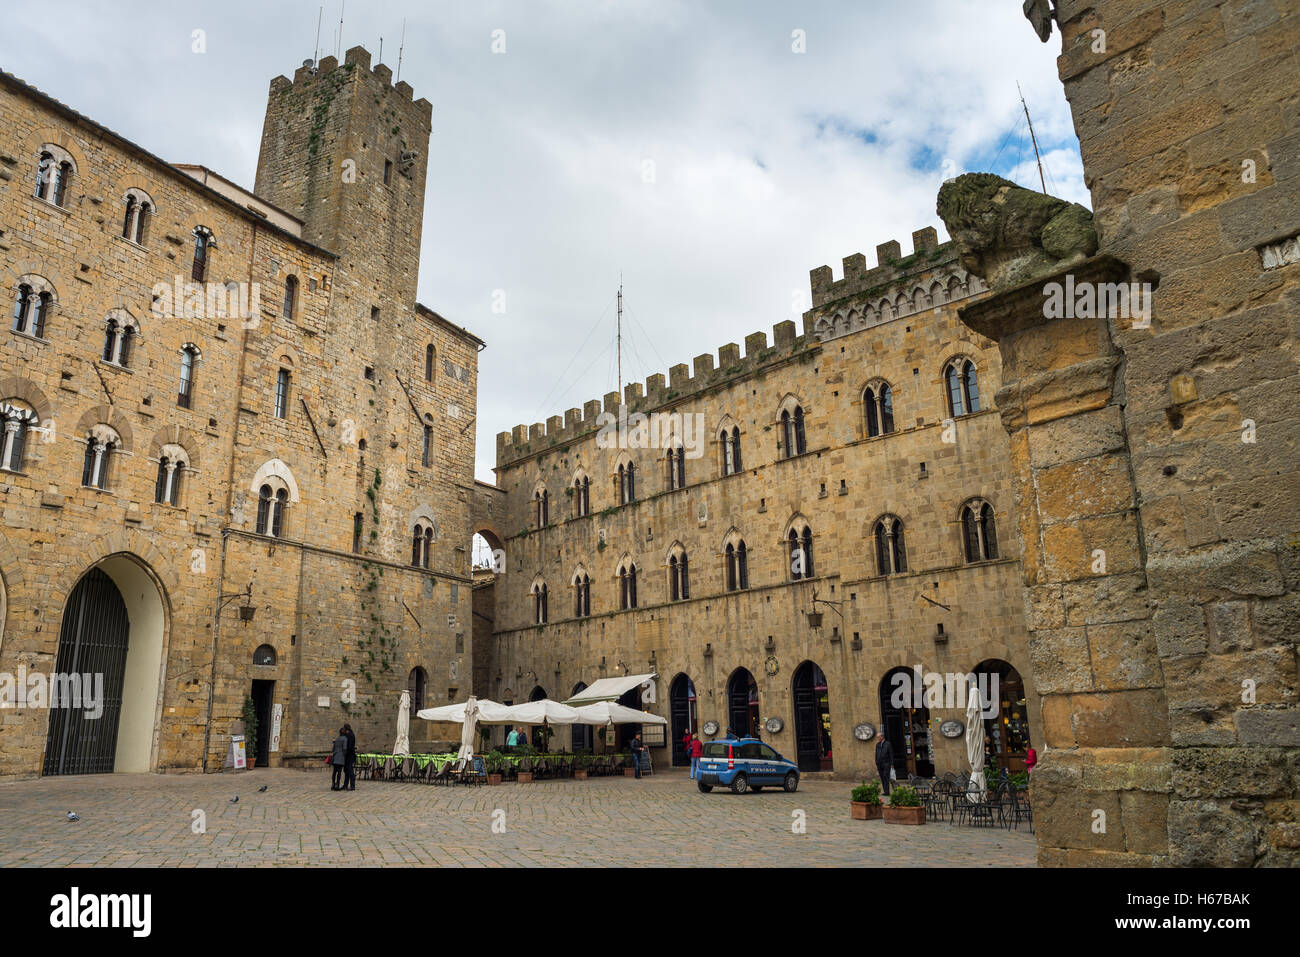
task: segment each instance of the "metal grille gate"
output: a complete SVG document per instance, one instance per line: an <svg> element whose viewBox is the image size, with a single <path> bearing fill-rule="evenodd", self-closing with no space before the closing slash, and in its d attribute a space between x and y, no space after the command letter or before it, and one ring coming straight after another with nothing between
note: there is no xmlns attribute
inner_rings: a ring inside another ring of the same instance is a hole
<svg viewBox="0 0 1300 957"><path fill-rule="evenodd" d="M106 573L97 568L87 573L75 587L68 601L62 621L55 674L82 683L85 675L103 674L103 712L96 720L84 716L85 707L72 708L67 702L52 708L43 771L47 775L113 772L123 689L129 632L129 622L124 601L116 585Z"/></svg>

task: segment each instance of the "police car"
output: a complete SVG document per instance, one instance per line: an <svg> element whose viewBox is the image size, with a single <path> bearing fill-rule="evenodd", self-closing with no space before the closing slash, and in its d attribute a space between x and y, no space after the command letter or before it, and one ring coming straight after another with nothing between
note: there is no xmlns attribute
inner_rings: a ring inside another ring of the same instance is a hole
<svg viewBox="0 0 1300 957"><path fill-rule="evenodd" d="M759 739L750 737L727 737L704 744L699 764L698 788L702 793L709 793L716 787L726 787L736 794L743 794L749 790L757 792L766 787L781 787L788 792L796 791L801 776L797 765L785 758Z"/></svg>

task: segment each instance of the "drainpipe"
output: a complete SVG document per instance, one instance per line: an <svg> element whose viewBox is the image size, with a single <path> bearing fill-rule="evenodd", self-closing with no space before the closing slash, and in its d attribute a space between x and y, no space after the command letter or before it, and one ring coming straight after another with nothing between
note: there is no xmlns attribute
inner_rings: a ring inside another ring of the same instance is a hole
<svg viewBox="0 0 1300 957"><path fill-rule="evenodd" d="M226 558L230 518L233 504L235 461L238 442L239 413L245 378L248 332L247 318L241 317L241 328L239 365L233 412L233 421L229 451L227 456L226 499L221 531L222 541L218 574L216 606L213 618L210 673L203 748L202 769L205 774L209 769L209 752L215 696L218 644L220 626L221 598L224 588ZM253 222L247 273L251 299L251 289L258 234L258 224ZM260 314L256 318L260 324Z"/></svg>

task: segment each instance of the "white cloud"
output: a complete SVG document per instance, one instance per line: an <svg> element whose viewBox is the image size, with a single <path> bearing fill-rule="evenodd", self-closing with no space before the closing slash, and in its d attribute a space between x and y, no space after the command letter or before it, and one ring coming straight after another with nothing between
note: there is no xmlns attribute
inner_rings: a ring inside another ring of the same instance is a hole
<svg viewBox="0 0 1300 957"><path fill-rule="evenodd" d="M540 420L612 390L612 299L622 273L630 307L624 381L646 376L792 317L792 291L807 290L809 269L860 251L872 262L876 244L895 238L908 250L912 229L939 224L933 208L945 157L963 170L989 167L1027 186L1038 186L1015 81L1023 87L1056 194L1087 203L1070 114L1056 72L1057 40L1040 45L1014 2L824 3L806 8L780 2L504 2L430 6L350 0L342 47L363 43L395 67L402 17L408 18L401 77L435 105L419 298L489 342L480 359L477 472L490 481L496 432ZM271 5L244 0L202 10L124 2L108 7L65 3L56 24L40 6L12 10L0 57L5 68L168 159L203 163L251 186L268 82L313 54L318 4ZM338 8L326 6L321 47L332 54ZM192 29L207 29L207 54L190 53ZM791 53L791 30L806 30L807 53ZM506 30L507 54L491 53L492 30ZM507 290L507 314L490 311L494 289ZM575 360L573 352L602 314L607 317ZM645 159L655 163L655 183L641 179Z"/></svg>

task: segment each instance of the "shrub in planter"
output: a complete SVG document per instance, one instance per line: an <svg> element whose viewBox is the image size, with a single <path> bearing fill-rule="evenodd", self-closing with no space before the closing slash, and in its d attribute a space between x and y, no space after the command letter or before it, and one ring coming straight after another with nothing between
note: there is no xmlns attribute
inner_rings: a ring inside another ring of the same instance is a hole
<svg viewBox="0 0 1300 957"><path fill-rule="evenodd" d="M893 789L890 798L890 805L883 807L883 819L888 823L920 825L925 823L925 810L920 795L912 788L905 785L899 785Z"/></svg>
<svg viewBox="0 0 1300 957"><path fill-rule="evenodd" d="M880 796L880 786L878 782L865 782L851 791L851 818L857 820L872 820L880 818L882 812Z"/></svg>

